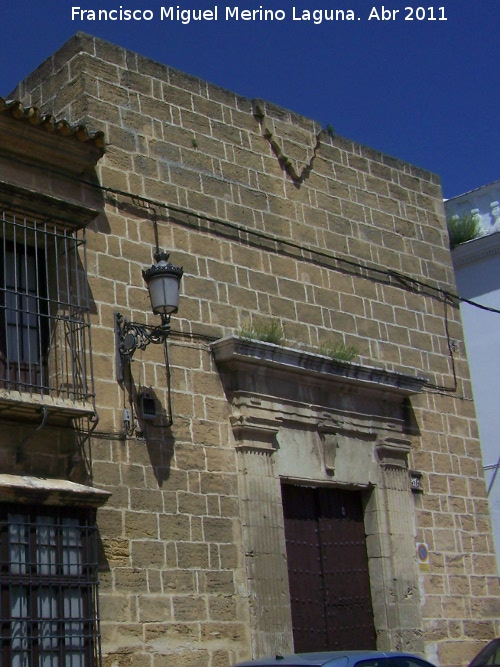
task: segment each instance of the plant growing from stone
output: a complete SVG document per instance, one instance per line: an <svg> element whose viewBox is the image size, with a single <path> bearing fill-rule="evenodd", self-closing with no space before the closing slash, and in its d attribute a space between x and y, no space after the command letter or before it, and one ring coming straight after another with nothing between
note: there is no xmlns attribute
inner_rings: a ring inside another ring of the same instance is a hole
<svg viewBox="0 0 500 667"><path fill-rule="evenodd" d="M335 342L327 341L320 346L321 354L335 360L344 361L351 361L359 355L359 349L355 346L351 345L347 345L342 342Z"/></svg>
<svg viewBox="0 0 500 667"><path fill-rule="evenodd" d="M239 332L240 337L271 343L278 345L283 345L285 341L283 329L280 322L274 320L267 322L263 322L244 327Z"/></svg>
<svg viewBox="0 0 500 667"><path fill-rule="evenodd" d="M470 213L462 216L453 216L447 220L447 225L450 249L452 250L457 246L468 241L473 240L482 235L482 231L480 223L474 215Z"/></svg>

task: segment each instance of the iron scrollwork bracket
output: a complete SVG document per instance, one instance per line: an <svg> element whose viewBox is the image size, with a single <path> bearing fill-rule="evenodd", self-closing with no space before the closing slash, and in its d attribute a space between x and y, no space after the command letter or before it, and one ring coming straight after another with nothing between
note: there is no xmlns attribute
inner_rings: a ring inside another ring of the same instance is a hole
<svg viewBox="0 0 500 667"><path fill-rule="evenodd" d="M123 378L123 371L122 364L124 360L131 361L136 349L145 350L149 344L164 344L167 340L170 333L170 315L161 315L161 325L157 326L153 326L130 321L119 313L115 313L115 323L116 345L118 356L118 374L120 382Z"/></svg>
<svg viewBox="0 0 500 667"><path fill-rule="evenodd" d="M162 322L160 326L153 326L132 322L128 320L121 314L117 312L116 317L118 341L118 348L121 355L130 359L137 349L144 350L150 343L159 344L164 344L170 333L170 318L168 315L162 316Z"/></svg>

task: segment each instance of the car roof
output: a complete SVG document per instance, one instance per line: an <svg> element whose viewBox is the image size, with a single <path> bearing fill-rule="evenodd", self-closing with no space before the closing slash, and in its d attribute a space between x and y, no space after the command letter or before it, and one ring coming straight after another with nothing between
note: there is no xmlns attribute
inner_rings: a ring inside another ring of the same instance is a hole
<svg viewBox="0 0 500 667"><path fill-rule="evenodd" d="M482 647L478 654L471 660L468 667L477 667L481 665L486 665L489 661L494 653L497 651L500 641L500 637L497 637Z"/></svg>
<svg viewBox="0 0 500 667"><path fill-rule="evenodd" d="M304 653L282 656L271 657L239 663L234 667L265 667L274 665L283 667L292 666L300 666L304 667L313 666L322 666L326 667L335 661L347 657L350 661L376 658L391 657L418 657L413 654L401 652L385 652L370 650L351 650L349 651L333 651L309 653Z"/></svg>

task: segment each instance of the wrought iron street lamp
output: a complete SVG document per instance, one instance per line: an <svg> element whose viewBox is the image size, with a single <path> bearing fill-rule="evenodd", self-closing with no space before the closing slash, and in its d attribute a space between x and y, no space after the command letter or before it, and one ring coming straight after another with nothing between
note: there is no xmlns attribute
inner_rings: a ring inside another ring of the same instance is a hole
<svg viewBox="0 0 500 667"><path fill-rule="evenodd" d="M131 360L137 348L143 350L151 343L158 344L165 343L170 333L170 316L178 311L180 281L183 274L183 268L175 266L168 261L170 255L165 252L157 252L154 256L156 264L141 272L148 288L153 313L160 316L162 324L154 326L129 321L119 313L115 313L115 324L117 340L117 348L121 359ZM123 376L119 368L119 375Z"/></svg>

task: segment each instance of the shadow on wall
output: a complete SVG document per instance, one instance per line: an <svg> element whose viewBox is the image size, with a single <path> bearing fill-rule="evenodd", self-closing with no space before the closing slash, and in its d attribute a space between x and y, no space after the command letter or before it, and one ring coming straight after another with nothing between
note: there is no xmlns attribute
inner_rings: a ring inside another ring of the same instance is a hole
<svg viewBox="0 0 500 667"><path fill-rule="evenodd" d="M171 421L170 407L168 411L153 388L135 384L130 368L128 368L124 374L124 384L127 393L131 420L127 430L135 433L139 446L143 441L146 446L153 473L160 488L170 476L171 470L171 463L174 452L175 439L171 431Z"/></svg>

